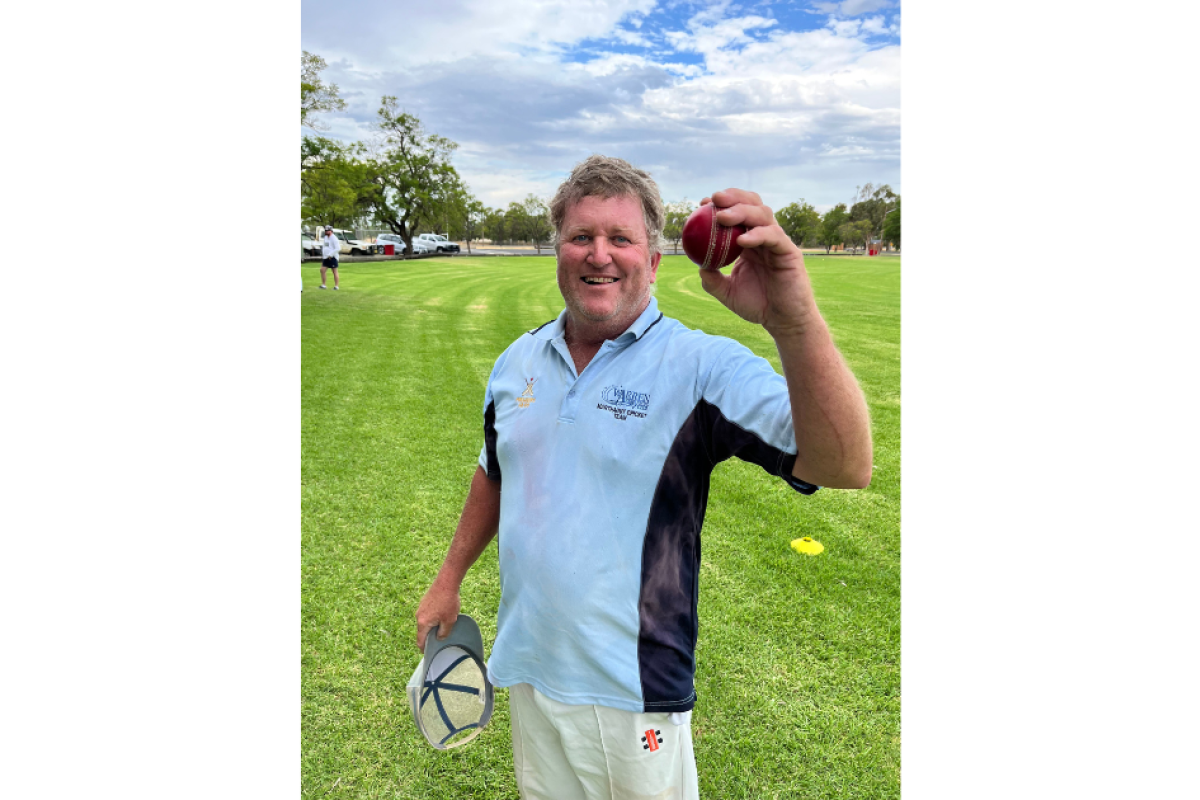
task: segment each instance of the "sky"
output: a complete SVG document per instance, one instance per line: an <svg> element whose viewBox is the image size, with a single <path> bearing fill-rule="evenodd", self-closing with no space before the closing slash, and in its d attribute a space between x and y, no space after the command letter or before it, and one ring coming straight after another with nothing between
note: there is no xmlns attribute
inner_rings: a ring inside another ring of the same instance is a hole
<svg viewBox="0 0 1200 800"><path fill-rule="evenodd" d="M858 185L886 183L900 193L900 10L898 0L691 2L684 0L349 0L302 0L301 48L328 60L323 80L337 84L348 108L323 115L329 137L367 142L383 94L397 96L401 109L417 115L426 129L459 143L452 162L474 194L488 206L502 207L531 193L548 198L574 165L593 153L622 157L652 174L666 202L699 199L732 186L755 191L774 209L803 198L823 212L838 202L851 202Z"/></svg>

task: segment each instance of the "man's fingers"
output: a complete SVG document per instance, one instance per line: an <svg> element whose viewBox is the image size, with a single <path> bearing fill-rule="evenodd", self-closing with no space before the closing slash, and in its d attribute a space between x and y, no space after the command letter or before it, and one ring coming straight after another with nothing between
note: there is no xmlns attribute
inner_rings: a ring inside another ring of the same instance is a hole
<svg viewBox="0 0 1200 800"><path fill-rule="evenodd" d="M716 220L719 224L730 226L740 224L750 228L769 226L776 223L771 208L758 204L738 204L730 207L722 208L715 214Z"/></svg>
<svg viewBox="0 0 1200 800"><path fill-rule="evenodd" d="M419 624L418 628L417 643L419 649L424 652L427 637L431 632L435 633L436 637L439 641L444 640L451 632L457 620L446 621L436 622L430 625Z"/></svg>
<svg viewBox="0 0 1200 800"><path fill-rule="evenodd" d="M770 224L751 228L744 234L737 238L737 244L744 249L762 248L778 255L786 255L799 250L778 224Z"/></svg>
<svg viewBox="0 0 1200 800"><path fill-rule="evenodd" d="M714 192L711 198L712 202L721 208L726 208L741 204L750 205L762 205L762 199L758 194L750 191L734 188L730 188L723 191Z"/></svg>
<svg viewBox="0 0 1200 800"><path fill-rule="evenodd" d="M760 196L754 192L733 188L723 190L701 200L701 205L712 203L716 208L715 218L718 223L726 226L743 225L749 228L771 225L775 223L772 210L763 204Z"/></svg>
<svg viewBox="0 0 1200 800"><path fill-rule="evenodd" d="M462 605L456 587L449 590L435 581L422 599L415 614L415 620L417 628L417 647L424 652L425 641L429 631L437 629L441 623L441 629L437 631L440 639L444 639L451 631L457 620Z"/></svg>
<svg viewBox="0 0 1200 800"><path fill-rule="evenodd" d="M416 649L425 652L425 639L431 632L437 635L439 641L449 636L455 625L458 620L457 618L451 619L435 620L431 622L419 622L416 625Z"/></svg>

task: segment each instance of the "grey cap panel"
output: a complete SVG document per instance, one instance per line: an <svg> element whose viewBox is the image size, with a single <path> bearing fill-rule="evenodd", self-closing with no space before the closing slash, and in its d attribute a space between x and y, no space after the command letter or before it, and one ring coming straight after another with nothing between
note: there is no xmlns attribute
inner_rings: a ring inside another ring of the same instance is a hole
<svg viewBox="0 0 1200 800"><path fill-rule="evenodd" d="M441 626L428 632L425 644L425 658L430 663L440 650L452 646L456 646L474 654L479 661L483 661L483 644L481 632L476 622L469 615L460 614L450 634L443 640L438 640L436 635Z"/></svg>

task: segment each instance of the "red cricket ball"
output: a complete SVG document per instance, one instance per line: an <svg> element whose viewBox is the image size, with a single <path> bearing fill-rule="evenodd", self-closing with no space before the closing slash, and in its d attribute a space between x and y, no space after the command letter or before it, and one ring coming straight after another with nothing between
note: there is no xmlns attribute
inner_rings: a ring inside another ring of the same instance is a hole
<svg viewBox="0 0 1200 800"><path fill-rule="evenodd" d="M689 216L684 225L682 232L682 245L685 253L693 262L705 269L716 269L733 263L742 252L742 248L736 244L736 239L748 231L744 225L726 226L718 224L715 219L715 206L710 203L700 207Z"/></svg>

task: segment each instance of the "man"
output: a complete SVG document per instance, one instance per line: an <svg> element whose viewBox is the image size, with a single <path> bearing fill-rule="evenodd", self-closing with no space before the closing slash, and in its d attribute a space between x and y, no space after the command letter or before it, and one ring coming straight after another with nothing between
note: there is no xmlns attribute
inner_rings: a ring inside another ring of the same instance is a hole
<svg viewBox="0 0 1200 800"><path fill-rule="evenodd" d="M558 318L519 338L497 360L485 395L484 448L446 560L416 612L418 648L440 623L443 637L459 611L461 579L498 531L502 597L488 674L496 687L509 687L517 784L523 798L698 797L690 730L697 621L699 542L712 467L732 454L758 464L805 495L820 487L861 488L870 481L872 451L866 402L817 309L800 252L754 193L732 189L712 195L719 223L749 228L737 241L744 252L729 274L701 269L702 286L737 315L764 327L776 341L785 376L736 341L692 331L659 313L652 291L659 264L664 211L657 187L646 173L619 159L594 156L577 166L551 202L559 285L566 307Z"/></svg>
<svg viewBox="0 0 1200 800"><path fill-rule="evenodd" d="M340 254L340 240L333 234L331 224L324 227L325 234L322 240L322 249L323 261L320 269L321 279L320 289L326 289L326 269L332 270L335 285L333 290L339 290L338 258Z"/></svg>

